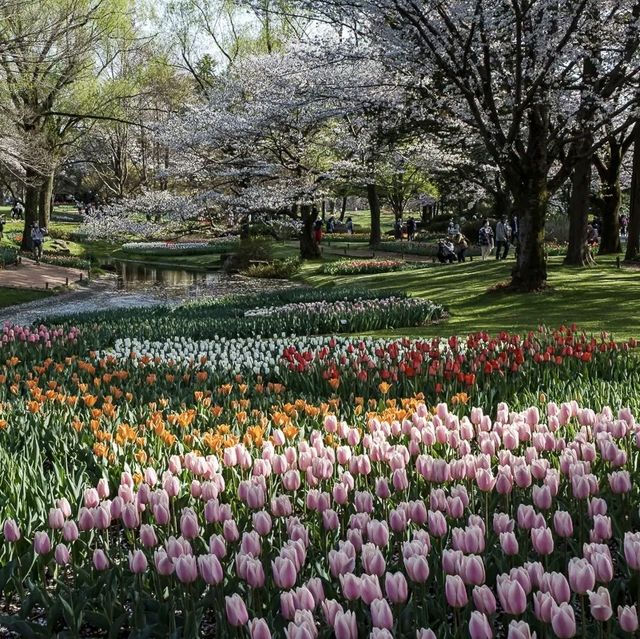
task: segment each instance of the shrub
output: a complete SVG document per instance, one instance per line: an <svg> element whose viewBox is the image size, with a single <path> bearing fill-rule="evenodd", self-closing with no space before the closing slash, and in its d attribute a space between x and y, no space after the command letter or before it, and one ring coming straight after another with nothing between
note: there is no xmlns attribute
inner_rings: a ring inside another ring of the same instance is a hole
<svg viewBox="0 0 640 639"><path fill-rule="evenodd" d="M327 274L336 275L368 274L420 269L428 265L424 263L408 262L400 260L352 259L354 260L341 260L324 264L322 268L322 272Z"/></svg>
<svg viewBox="0 0 640 639"><path fill-rule="evenodd" d="M265 264L254 264L244 271L244 274L250 277L272 279L287 279L298 273L301 267L301 262L299 258L288 258L283 260L278 259Z"/></svg>

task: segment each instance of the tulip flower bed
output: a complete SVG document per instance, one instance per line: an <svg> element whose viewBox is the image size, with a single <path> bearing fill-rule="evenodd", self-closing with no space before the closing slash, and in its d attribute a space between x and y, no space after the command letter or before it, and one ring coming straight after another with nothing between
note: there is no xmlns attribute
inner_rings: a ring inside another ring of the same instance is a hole
<svg viewBox="0 0 640 639"><path fill-rule="evenodd" d="M419 269L428 266L423 263L407 262L400 260L352 259L354 260L341 260L324 264L322 268L323 273L334 275L354 275L380 273Z"/></svg>
<svg viewBox="0 0 640 639"><path fill-rule="evenodd" d="M121 250L126 253L145 254L157 256L180 256L231 252L238 249L240 243L238 239L234 238L219 238L210 242L134 242L126 243L121 246Z"/></svg>
<svg viewBox="0 0 640 639"><path fill-rule="evenodd" d="M7 606L21 602L20 612L0 615L0 623L25 635L45 637L64 630L69 635L130 632L161 636L197 637L203 628L216 637L376 637L461 638L510 637L636 636L640 573L639 460L640 428L630 410L596 412L572 402L549 404L543 417L535 406L516 413L502 403L491 417L478 408L459 418L442 403L432 410L418 402L403 418L386 421L373 417L356 426L327 414L317 428L292 442L276 429L260 446L232 445L221 457L189 454L171 456L164 465L148 463L139 475L124 470L116 477L95 477L75 494L56 494L33 533L25 534L26 522L9 517L4 520L1 578Z"/></svg>
<svg viewBox="0 0 640 639"><path fill-rule="evenodd" d="M445 339L384 339L308 334L343 318L363 324L376 314L404 321L442 311L432 303L384 294L306 290L232 298L182 308L81 315L58 326L5 327L0 341L0 567L0 626L24 636L272 637L457 639L585 636L628 637L637 635L637 606L640 601L640 426L633 417L640 411L640 366L634 343L586 335L571 327L519 335L482 333ZM299 336L258 337L290 330Z"/></svg>
<svg viewBox="0 0 640 639"><path fill-rule="evenodd" d="M83 328L85 351L77 351L80 355L89 350L101 350L113 344L117 338L132 338L156 340L176 337L198 340L209 338L233 338L281 335L309 335L338 332L363 332L381 329L417 326L444 318L446 313L441 306L428 300L409 298L393 293L344 289L322 290L300 288L253 295L232 296L176 307L158 307L91 313L50 319L50 323ZM252 310L268 308L274 308L271 313L250 314ZM287 312L276 313L275 307L287 306Z"/></svg>

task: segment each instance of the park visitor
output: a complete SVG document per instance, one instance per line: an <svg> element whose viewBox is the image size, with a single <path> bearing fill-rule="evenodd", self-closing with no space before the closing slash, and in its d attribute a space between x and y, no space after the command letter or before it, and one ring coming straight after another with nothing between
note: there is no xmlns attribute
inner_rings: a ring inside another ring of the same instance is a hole
<svg viewBox="0 0 640 639"><path fill-rule="evenodd" d="M314 236L315 242L319 244L321 242L322 238L322 220L316 220L314 224Z"/></svg>
<svg viewBox="0 0 640 639"><path fill-rule="evenodd" d="M439 241L438 246L438 251L437 256L438 260L442 263L452 263L458 260L455 252L453 243L447 238Z"/></svg>
<svg viewBox="0 0 640 639"><path fill-rule="evenodd" d="M415 220L413 217L409 217L409 218L406 225L407 229L407 236L409 240L413 240L414 235L415 235L417 225Z"/></svg>
<svg viewBox="0 0 640 639"><path fill-rule="evenodd" d="M628 235L628 223L629 221L628 216L623 214L619 218L620 235L623 237L627 237Z"/></svg>
<svg viewBox="0 0 640 639"><path fill-rule="evenodd" d="M467 239L462 233L458 233L453 240L454 249L458 262L464 262L466 258L466 252L468 248L469 244Z"/></svg>
<svg viewBox="0 0 640 639"><path fill-rule="evenodd" d="M460 225L456 222L455 222L454 218L451 218L448 225L447 234L449 238L453 238L461 232L460 227Z"/></svg>
<svg viewBox="0 0 640 639"><path fill-rule="evenodd" d="M4 231L5 221L4 217L0 217L0 239L3 239L3 235Z"/></svg>
<svg viewBox="0 0 640 639"><path fill-rule="evenodd" d="M33 246L33 250L35 258L37 263L39 263L42 256L42 248L44 240L46 233L46 229L40 227L38 222L34 222L31 229L31 238Z"/></svg>
<svg viewBox="0 0 640 639"><path fill-rule="evenodd" d="M335 220L334 216L331 216L327 221L326 225L327 227L327 232L329 233L333 233L335 229Z"/></svg>
<svg viewBox="0 0 640 639"><path fill-rule="evenodd" d="M506 259L509 250L512 233L512 229L508 222L506 215L503 215L496 226L495 238L496 242L496 260ZM501 248L502 250L502 256L501 253Z"/></svg>
<svg viewBox="0 0 640 639"><path fill-rule="evenodd" d="M403 224L401 218L396 218L394 225L394 230L395 238L398 239L402 239L403 235Z"/></svg>
<svg viewBox="0 0 640 639"><path fill-rule="evenodd" d="M589 247L593 248L599 244L599 233L597 227L592 223L587 226L587 236L586 240Z"/></svg>
<svg viewBox="0 0 640 639"><path fill-rule="evenodd" d="M348 234L353 234L353 221L351 217L348 217L346 221L346 230Z"/></svg>
<svg viewBox="0 0 640 639"><path fill-rule="evenodd" d="M484 221L484 223L479 232L479 243L481 250L481 254L482 260L485 260L490 254L493 249L494 243L494 235L488 219Z"/></svg>

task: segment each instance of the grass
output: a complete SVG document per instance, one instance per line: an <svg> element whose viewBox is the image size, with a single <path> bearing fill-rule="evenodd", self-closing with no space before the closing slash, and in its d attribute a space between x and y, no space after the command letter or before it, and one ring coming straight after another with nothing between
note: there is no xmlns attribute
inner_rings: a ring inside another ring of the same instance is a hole
<svg viewBox="0 0 640 639"><path fill-rule="evenodd" d="M42 299L50 296L54 294L54 291L32 290L21 289L6 287L0 287L0 308L4 308L15 305Z"/></svg>
<svg viewBox="0 0 640 639"><path fill-rule="evenodd" d="M587 270L562 266L562 257L550 257L549 262L549 291L531 294L517 294L488 291L494 286L509 279L513 261L499 262L495 260L477 261L451 265L434 265L423 270L358 276L335 276L320 274L318 263L306 263L298 279L314 286L360 286L369 290L389 289L427 298L444 305L450 311L451 319L436 326L394 331L394 335L401 334L427 336L461 334L484 330L494 333L504 330L522 332L534 329L541 324L556 327L564 323L575 323L589 332L607 331L619 338L640 337L640 321L636 314L637 301L640 297L640 273L635 269L616 269L614 258L598 258L598 265Z"/></svg>

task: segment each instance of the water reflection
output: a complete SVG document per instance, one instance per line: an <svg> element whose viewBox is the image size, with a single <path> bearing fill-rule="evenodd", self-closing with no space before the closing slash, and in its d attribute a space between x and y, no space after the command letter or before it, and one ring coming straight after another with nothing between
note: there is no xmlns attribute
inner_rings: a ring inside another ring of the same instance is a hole
<svg viewBox="0 0 640 639"><path fill-rule="evenodd" d="M118 290L128 290L151 287L164 288L182 288L200 285L212 284L219 281L220 277L219 272L201 272L170 268L162 268L136 263L116 261L115 265L118 281Z"/></svg>

